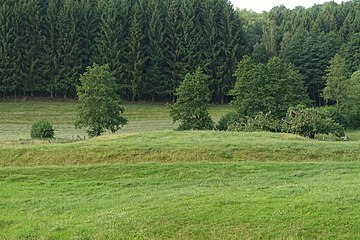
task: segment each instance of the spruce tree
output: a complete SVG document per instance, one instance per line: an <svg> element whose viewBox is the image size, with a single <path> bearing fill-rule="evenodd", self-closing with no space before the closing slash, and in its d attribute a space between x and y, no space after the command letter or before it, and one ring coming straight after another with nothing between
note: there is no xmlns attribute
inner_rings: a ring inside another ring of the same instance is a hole
<svg viewBox="0 0 360 240"><path fill-rule="evenodd" d="M80 39L78 34L77 23L77 19L76 17L79 10L79 6L70 0L65 0L62 7L59 12L58 27L58 43L57 52L59 68L57 76L57 80L60 90L65 98L68 96L74 96L75 94L76 85L78 84L78 77L83 70L82 61L80 51Z"/></svg>
<svg viewBox="0 0 360 240"><path fill-rule="evenodd" d="M130 80L130 84L131 100L133 101L140 98L141 91L141 87L143 83L144 79L144 64L146 60L144 44L143 20L142 11L138 2L136 2L132 8L131 17L131 22L127 41L128 51L127 66L128 76Z"/></svg>
<svg viewBox="0 0 360 240"><path fill-rule="evenodd" d="M105 2L100 6L102 10L100 25L100 31L97 39L96 40L96 49L94 57L95 61L101 64L108 64L121 90L123 91L127 89L124 83L124 66L123 59L126 52L124 38L125 40L124 23L121 17L122 14L121 9L122 6L120 0L111 0Z"/></svg>
<svg viewBox="0 0 360 240"><path fill-rule="evenodd" d="M21 13L22 17L22 23L19 34L21 37L21 75L22 79L21 86L24 95L29 92L32 97L35 91L42 90L44 85L44 77L47 65L46 62L45 45L46 39L42 31L43 17L41 14L41 0L29 0L27 1L21 1L22 9Z"/></svg>
<svg viewBox="0 0 360 240"><path fill-rule="evenodd" d="M179 4L177 0L170 0L165 19L165 33L166 51L165 56L167 68L166 69L166 73L169 80L167 90L167 95L172 98L173 103L175 100L175 91L178 86L180 81L183 77L182 72L182 67L180 46L181 32L181 17L179 9Z"/></svg>
<svg viewBox="0 0 360 240"><path fill-rule="evenodd" d="M21 80L20 71L20 54L19 50L20 44L20 38L18 30L19 26L18 4L14 4L8 0L3 2L0 6L0 71L0 91L3 97L14 92L16 97L16 89L19 85Z"/></svg>
<svg viewBox="0 0 360 240"><path fill-rule="evenodd" d="M164 70L166 66L165 51L164 47L165 45L165 38L164 9L162 5L156 0L152 0L149 4L149 11L150 19L147 28L148 29L147 34L148 39L147 52L148 58L146 72L146 81L144 84L147 94L153 102L157 96L158 97L164 99L166 96L168 85L168 80L166 74Z"/></svg>

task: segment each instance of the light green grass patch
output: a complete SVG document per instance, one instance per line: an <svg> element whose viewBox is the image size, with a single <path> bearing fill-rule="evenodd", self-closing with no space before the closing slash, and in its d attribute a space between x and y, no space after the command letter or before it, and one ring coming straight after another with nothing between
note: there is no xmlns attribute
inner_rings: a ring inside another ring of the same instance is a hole
<svg viewBox="0 0 360 240"><path fill-rule="evenodd" d="M277 162L299 162L356 161L360 160L360 151L359 142L329 142L312 140L289 134L257 133L224 132L208 131L191 131L187 132L167 131L151 132L107 135L80 142L63 144L50 144L46 142L42 144L16 145L10 145L0 146L0 166L36 166L93 164L159 162L193 162L203 161L220 162L258 161Z"/></svg>
<svg viewBox="0 0 360 240"><path fill-rule="evenodd" d="M83 138L86 133L84 129L75 129L74 125L77 113L76 107L77 105L76 101L52 101L34 100L30 101L20 101L0 102L0 144L10 140L29 139L31 126L35 122L44 119L48 120L54 125L56 138L62 138L70 140L75 139L79 136ZM167 104L163 103L154 104L140 103L124 104L125 110L124 115L128 120L128 124L123 127L118 133L125 133L151 131L156 131L171 130L177 127L177 124L173 124L169 114L169 109ZM218 121L221 116L232 110L231 107L226 105L211 105L210 109L210 113L214 121Z"/></svg>

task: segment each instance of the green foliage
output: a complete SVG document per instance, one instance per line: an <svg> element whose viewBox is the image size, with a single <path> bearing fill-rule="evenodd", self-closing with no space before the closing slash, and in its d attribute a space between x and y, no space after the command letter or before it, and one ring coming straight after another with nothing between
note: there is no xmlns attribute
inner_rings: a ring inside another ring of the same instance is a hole
<svg viewBox="0 0 360 240"><path fill-rule="evenodd" d="M79 75L93 62L108 64L116 79L121 97L128 100L175 100L174 93L187 72L193 72L198 65L210 79L209 85L213 102L227 102L229 89L232 89L235 81L234 74L237 62L246 54L253 57L253 61L265 64L272 56L280 56L297 68L303 76L310 98L319 106L325 103L321 95L325 86L326 68L330 59L338 52L345 60L349 73L355 72L359 66L359 48L360 14L358 1L347 1L340 5L332 2L305 9L300 7L290 10L283 6L275 7L269 12L259 14L252 12L236 10L232 7L230 1L222 0L135 0L109 0L105 1L85 0L2 0L0 7L0 91L4 97L21 95L62 97L75 97Z"/></svg>
<svg viewBox="0 0 360 240"><path fill-rule="evenodd" d="M237 80L233 89L230 94L235 97L233 104L237 112L243 117L251 117L261 112L265 113L270 112L275 119L280 119L285 116L288 108L293 105L300 104L307 104L309 101L306 95L302 76L290 65L286 64L279 58L273 58L266 64L259 64L253 63L249 57L245 57L238 65L235 74Z"/></svg>
<svg viewBox="0 0 360 240"><path fill-rule="evenodd" d="M348 73L347 71L345 59L338 54L337 54L331 59L330 64L326 70L326 75L325 77L326 81L326 85L325 87L322 95L325 100L334 102L339 106L341 106L342 102L343 102L346 95L345 83L348 78Z"/></svg>
<svg viewBox="0 0 360 240"><path fill-rule="evenodd" d="M347 66L347 67L351 73L352 73L358 70L360 66L360 33L358 32L350 35L350 39L348 42L344 43L340 51L341 55L344 56ZM358 12L359 23L360 25L360 15Z"/></svg>
<svg viewBox="0 0 360 240"><path fill-rule="evenodd" d="M241 118L229 125L228 130L232 131L245 132L256 132L260 131L277 132L281 132L282 128L281 120L274 119L274 118L269 111L269 113L263 113L261 112L251 117L248 116Z"/></svg>
<svg viewBox="0 0 360 240"><path fill-rule="evenodd" d="M324 78L326 69L331 58L333 57L340 47L340 43L339 36L332 32L328 33L309 32L302 30L294 34L290 39L288 44L281 50L281 55L288 63L292 63L300 72L304 77L305 83L310 97L314 102L318 106L322 105L321 92L325 85L325 81Z"/></svg>
<svg viewBox="0 0 360 240"><path fill-rule="evenodd" d="M54 136L54 129L51 123L46 120L41 120L39 121L34 123L31 128L31 132L30 134L31 138L41 138L39 139L48 138L53 138Z"/></svg>
<svg viewBox="0 0 360 240"><path fill-rule="evenodd" d="M208 105L210 101L211 97L211 93L210 93L208 76L207 76L198 68L193 74L187 74L184 79L180 85L176 90L176 94L177 98L176 103L172 105L170 111L170 115L174 122L180 121L180 126L179 124L178 130L206 130L213 129L214 124L208 112Z"/></svg>
<svg viewBox="0 0 360 240"><path fill-rule="evenodd" d="M332 119L337 123L344 127L344 128L348 128L350 125L350 119L348 115L344 109L339 107L335 105L331 105L333 106L323 106L315 109L321 115Z"/></svg>
<svg viewBox="0 0 360 240"><path fill-rule="evenodd" d="M349 118L349 126L352 128L359 128L360 126L360 70L359 70L352 74L351 78L346 81L345 83L346 93L346 98L345 96L344 102L341 107L341 111Z"/></svg>
<svg viewBox="0 0 360 240"><path fill-rule="evenodd" d="M94 63L91 67L87 67L87 70L80 78L81 85L77 89L79 104L78 116L75 125L80 128L85 127L89 128L87 131L90 137L101 135L105 130L109 130L113 133L119 130L122 126L126 124L127 120L119 114L124 113L124 109L121 105L120 99L116 92L117 86L114 76L111 73L108 65L104 65L100 66Z"/></svg>
<svg viewBox="0 0 360 240"><path fill-rule="evenodd" d="M240 115L236 112L234 111L230 111L232 112L228 112L228 113L221 117L217 124L216 123L215 129L221 131L226 131L230 128L229 127L237 123L241 119Z"/></svg>
<svg viewBox="0 0 360 240"><path fill-rule="evenodd" d="M314 108L307 108L300 105L296 107L289 108L287 115L284 121L284 131L289 133L298 134L302 136L310 138L314 138L316 134L332 134L338 137L342 137L345 135L344 131L344 127L339 124L332 119L322 114Z"/></svg>

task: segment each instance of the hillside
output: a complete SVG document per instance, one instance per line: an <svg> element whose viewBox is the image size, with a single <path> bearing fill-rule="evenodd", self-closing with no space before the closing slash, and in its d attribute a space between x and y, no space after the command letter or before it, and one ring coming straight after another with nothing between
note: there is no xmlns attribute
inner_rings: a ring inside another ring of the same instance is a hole
<svg viewBox="0 0 360 240"><path fill-rule="evenodd" d="M240 239L359 239L360 222L357 214L360 210L358 198L360 194L359 185L360 153L358 132L349 132L350 141L336 141L312 140L294 135L259 132L175 131L168 114L168 108L162 104L125 104L129 124L117 134L110 134L86 140L72 142L68 137L79 133L73 126L76 102L39 101L17 102L0 102L1 112L0 119L0 239ZM51 142L29 139L29 129L32 123L46 117L57 127L56 139ZM209 109L214 120L229 111L230 107L215 105Z"/></svg>
<svg viewBox="0 0 360 240"><path fill-rule="evenodd" d="M0 239L7 239L209 239L290 239L329 239L359 239L360 222L357 214L360 210L358 197L360 193L358 179L360 166L359 159L359 142L324 142L305 139L293 135L260 133L178 132L166 131L105 136L81 142L66 144L45 144L25 146L0 146L0 204L1 208L0 223Z"/></svg>

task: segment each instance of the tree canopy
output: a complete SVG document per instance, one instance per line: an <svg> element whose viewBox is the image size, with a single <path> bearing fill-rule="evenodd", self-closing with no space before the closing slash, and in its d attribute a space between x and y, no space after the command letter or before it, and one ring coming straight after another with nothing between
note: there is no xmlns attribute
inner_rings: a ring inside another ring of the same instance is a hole
<svg viewBox="0 0 360 240"><path fill-rule="evenodd" d="M253 116L259 113L259 112L266 113L270 112L275 118L279 119L285 116L287 110L290 106L294 106L298 104L305 104L310 103L304 88L303 78L295 68L291 65L287 64L281 59L277 57L272 58L267 64L258 63L254 63L250 57L245 57L238 65L235 73L236 81L234 88L230 91L231 95L235 97L233 104L240 116Z"/></svg>

